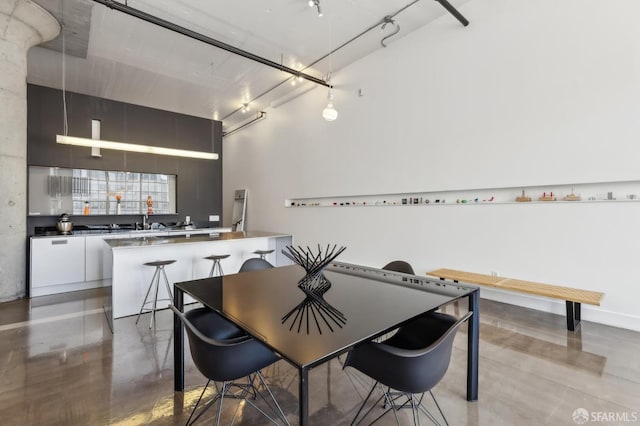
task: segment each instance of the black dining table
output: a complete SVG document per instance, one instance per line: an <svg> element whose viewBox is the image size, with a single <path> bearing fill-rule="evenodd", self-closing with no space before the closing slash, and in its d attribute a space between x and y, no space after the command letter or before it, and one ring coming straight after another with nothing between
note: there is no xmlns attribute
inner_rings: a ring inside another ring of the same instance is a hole
<svg viewBox="0 0 640 426"><path fill-rule="evenodd" d="M277 353L299 371L299 425L308 425L309 370L350 350L358 344L369 341L387 333L421 315L460 299L468 298L468 309L474 313L468 321L467 360L467 380L466 399L474 402L478 397L479 301L479 289L473 286L334 261L324 269L321 281L313 293L298 286L306 271L301 266L294 265L175 283L174 304L182 312L185 293L236 324ZM184 391L184 338L182 322L174 316L174 387L176 391Z"/></svg>

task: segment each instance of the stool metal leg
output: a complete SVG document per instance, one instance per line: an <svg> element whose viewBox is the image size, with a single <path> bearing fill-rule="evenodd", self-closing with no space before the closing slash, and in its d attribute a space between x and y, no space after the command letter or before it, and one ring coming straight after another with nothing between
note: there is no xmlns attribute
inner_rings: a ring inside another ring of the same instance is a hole
<svg viewBox="0 0 640 426"><path fill-rule="evenodd" d="M165 284L168 294L169 298L171 301L172 304L174 301L173 294L171 290L170 284L167 277L167 276L163 266L162 269L162 273L164 278Z"/></svg>
<svg viewBox="0 0 640 426"><path fill-rule="evenodd" d="M156 277L158 273L158 269L157 267L152 278L149 286L144 299L143 304L142 304L138 315L136 320L136 324L138 324L141 315L143 311L145 306L147 303L148 297L154 284Z"/></svg>
<svg viewBox="0 0 640 426"><path fill-rule="evenodd" d="M163 265L157 265L155 271L141 307L136 320L136 324L138 324L141 315L145 309L145 305L152 303L152 308L146 308L146 311L151 313L151 317L149 325L149 329L156 326L156 317L157 305L159 294L159 288L160 276L162 275L168 294L169 299L160 299L163 300L170 300L173 304L173 296L169 282ZM153 288L154 292L152 301L148 298Z"/></svg>
<svg viewBox="0 0 640 426"><path fill-rule="evenodd" d="M215 259L214 258L212 267L210 271L209 277L219 276L223 276L223 271L221 265L221 263L219 259ZM216 272L217 270L217 274L216 276Z"/></svg>
<svg viewBox="0 0 640 426"><path fill-rule="evenodd" d="M159 289L160 271L164 272L163 267L164 266L159 266L159 270L156 276L155 291L155 295L153 302L153 307L151 313L151 318L149 326L149 330L150 329L155 326L156 322L155 320L156 316L157 304Z"/></svg>

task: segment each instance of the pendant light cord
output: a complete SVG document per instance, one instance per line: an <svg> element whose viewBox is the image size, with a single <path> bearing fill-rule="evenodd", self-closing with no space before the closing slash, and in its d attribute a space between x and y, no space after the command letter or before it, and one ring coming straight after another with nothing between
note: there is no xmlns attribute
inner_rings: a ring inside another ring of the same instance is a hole
<svg viewBox="0 0 640 426"><path fill-rule="evenodd" d="M65 31L64 8L64 0L60 0L61 8L60 6L61 14L62 50L62 90L63 112L63 133L66 137L68 134L68 119L67 115L66 92L66 42Z"/></svg>

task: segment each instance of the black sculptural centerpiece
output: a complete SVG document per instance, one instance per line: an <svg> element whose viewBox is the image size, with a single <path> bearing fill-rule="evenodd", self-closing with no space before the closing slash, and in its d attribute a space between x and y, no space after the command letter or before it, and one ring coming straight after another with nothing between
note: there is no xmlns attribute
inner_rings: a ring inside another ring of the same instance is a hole
<svg viewBox="0 0 640 426"><path fill-rule="evenodd" d="M301 330L303 323L306 323L306 332L310 333L311 317L321 335L323 323L333 332L333 324L341 328L346 322L346 317L338 310L325 301L323 296L331 287L331 282L323 275L323 269L341 253L347 248L328 245L324 251L318 244L318 250L315 254L308 246L305 250L301 247L286 246L281 252L290 259L305 269L306 275L298 282L298 286L306 295L305 299L282 318L283 324L293 317L290 329L291 331L297 323L297 332Z"/></svg>

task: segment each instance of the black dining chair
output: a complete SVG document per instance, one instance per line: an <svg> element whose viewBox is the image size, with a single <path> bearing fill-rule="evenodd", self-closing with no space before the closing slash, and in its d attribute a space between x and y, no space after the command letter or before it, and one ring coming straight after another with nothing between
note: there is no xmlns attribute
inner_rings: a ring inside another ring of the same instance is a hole
<svg viewBox="0 0 640 426"><path fill-rule="evenodd" d="M265 259L257 258L250 258L245 261L241 266L239 272L244 272L262 270L267 269L275 267Z"/></svg>
<svg viewBox="0 0 640 426"><path fill-rule="evenodd" d="M471 316L471 311L460 319L446 314L432 312L413 321L399 328L393 336L383 342L369 342L356 347L348 353L344 367L353 367L376 381L359 409L351 424L358 424L367 417L374 407L384 399L385 410L371 423L376 421L389 412L393 411L396 421L400 425L397 410L404 407L412 408L414 424L419 425L418 415L421 410L434 424L439 424L435 417L421 404L425 392L430 394L446 425L449 425L432 392L432 388L436 386L444 376L450 363L454 337L461 324ZM362 417L358 419L367 402L378 385L382 385L382 394Z"/></svg>
<svg viewBox="0 0 640 426"><path fill-rule="evenodd" d="M398 260L387 263L382 269L394 272L398 272L408 274L415 275L414 271L412 267L408 262L401 260ZM392 331L375 339L375 341L380 342L387 339L396 332Z"/></svg>
<svg viewBox="0 0 640 426"><path fill-rule="evenodd" d="M275 353L234 324L215 312L206 308L193 309L185 313L180 312L174 305L169 306L186 326L190 350L194 363L198 369L208 380L185 425L191 425L197 420L212 406L218 403L215 424L219 426L223 402L227 398L241 399L255 408L271 422L275 424L281 424L247 397L251 393L255 398L259 395L266 405L284 424L289 425L285 415L265 381L260 370L274 363L280 359ZM217 393L193 419L196 412L209 385L213 380ZM267 399L259 389L260 385L267 392L271 402ZM239 404L231 421L232 425L238 413ZM247 377L247 383L237 383L236 381ZM234 394L231 388L238 389ZM217 383L222 383L219 388Z"/></svg>
<svg viewBox="0 0 640 426"><path fill-rule="evenodd" d="M408 274L415 275L415 273L412 267L408 262L400 260L396 260L388 263L381 269L397 272Z"/></svg>

